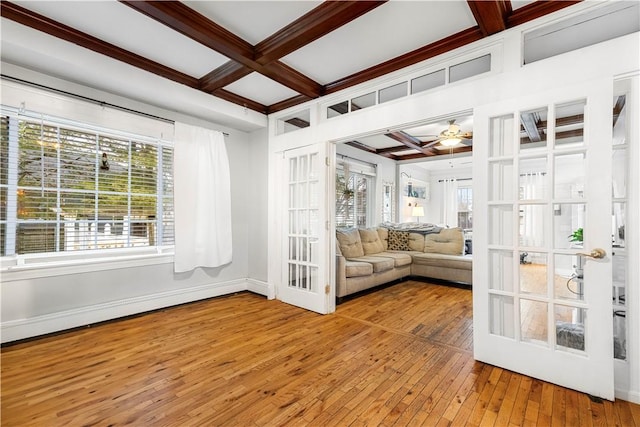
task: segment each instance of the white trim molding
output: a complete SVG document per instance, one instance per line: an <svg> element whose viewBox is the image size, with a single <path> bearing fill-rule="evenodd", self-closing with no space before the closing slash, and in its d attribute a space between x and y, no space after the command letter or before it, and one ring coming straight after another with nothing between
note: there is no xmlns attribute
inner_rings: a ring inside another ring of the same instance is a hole
<svg viewBox="0 0 640 427"><path fill-rule="evenodd" d="M183 289L92 305L54 313L42 315L26 319L20 319L3 322L0 327L1 337L1 342L5 343L89 325L105 321L177 305L247 290L262 295L267 295L267 284L253 279L237 279L223 282L214 283Z"/></svg>

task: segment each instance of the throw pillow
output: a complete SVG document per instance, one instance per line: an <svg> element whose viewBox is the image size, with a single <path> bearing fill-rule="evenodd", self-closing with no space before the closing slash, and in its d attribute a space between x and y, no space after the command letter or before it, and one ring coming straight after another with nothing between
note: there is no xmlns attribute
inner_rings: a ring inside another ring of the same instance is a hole
<svg viewBox="0 0 640 427"><path fill-rule="evenodd" d="M408 244L409 237L409 233L405 231L389 230L388 237L388 250L410 250Z"/></svg>

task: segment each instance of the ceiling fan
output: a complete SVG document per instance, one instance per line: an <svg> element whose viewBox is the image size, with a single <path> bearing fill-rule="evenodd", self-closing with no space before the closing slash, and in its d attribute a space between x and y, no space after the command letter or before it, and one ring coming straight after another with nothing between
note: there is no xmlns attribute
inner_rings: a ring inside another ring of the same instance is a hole
<svg viewBox="0 0 640 427"><path fill-rule="evenodd" d="M413 135L416 137L430 137L437 136L437 139L429 142L422 147L429 147L438 143L440 143L443 147L448 148L452 147L460 143L467 145L470 145L472 136L472 132L461 132L460 126L455 123L455 119L453 119L448 121L449 125L447 129L443 130L439 135Z"/></svg>

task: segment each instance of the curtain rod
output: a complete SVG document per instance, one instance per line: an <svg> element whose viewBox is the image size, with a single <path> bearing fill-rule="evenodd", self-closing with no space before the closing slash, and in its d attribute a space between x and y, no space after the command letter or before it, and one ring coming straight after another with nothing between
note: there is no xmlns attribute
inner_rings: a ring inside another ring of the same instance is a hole
<svg viewBox="0 0 640 427"><path fill-rule="evenodd" d="M105 107L111 108L125 112L138 115L172 124L176 124L174 120L169 119L159 116L110 103L81 95L55 88L18 78L4 74L0 74L3 79L19 83L40 89L78 99ZM223 132L224 137L229 136L229 133Z"/></svg>
<svg viewBox="0 0 640 427"><path fill-rule="evenodd" d="M354 158L346 155L340 154L336 154L336 156L338 156L342 158L343 160L346 159L352 160L363 164L368 165L372 167L377 168L377 164Z"/></svg>
<svg viewBox="0 0 640 427"><path fill-rule="evenodd" d="M472 180L472 178L462 178L458 179L455 180L459 181L463 181ZM531 173L527 174L520 174L520 176L529 176L537 174L535 173ZM541 175L546 175L546 172L540 172ZM446 180L441 180L443 179L439 180L437 181L439 182L443 182Z"/></svg>
<svg viewBox="0 0 640 427"><path fill-rule="evenodd" d="M472 178L461 178L457 179L453 178L457 181L465 181L472 180ZM439 182L445 182L445 180L444 179L440 179L440 180L437 181Z"/></svg>

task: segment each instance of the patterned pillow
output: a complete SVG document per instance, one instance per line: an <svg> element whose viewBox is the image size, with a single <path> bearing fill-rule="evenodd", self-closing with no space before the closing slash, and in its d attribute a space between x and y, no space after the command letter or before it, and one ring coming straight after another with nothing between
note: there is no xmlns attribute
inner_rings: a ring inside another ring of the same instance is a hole
<svg viewBox="0 0 640 427"><path fill-rule="evenodd" d="M388 233L388 250L410 250L408 245L409 239L409 232L403 231L392 230L390 229Z"/></svg>

